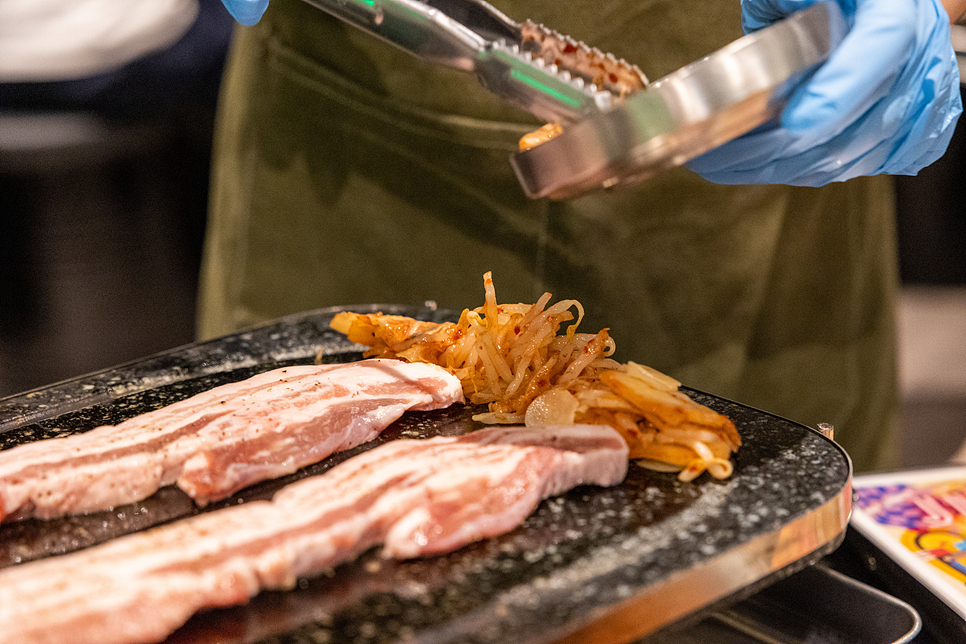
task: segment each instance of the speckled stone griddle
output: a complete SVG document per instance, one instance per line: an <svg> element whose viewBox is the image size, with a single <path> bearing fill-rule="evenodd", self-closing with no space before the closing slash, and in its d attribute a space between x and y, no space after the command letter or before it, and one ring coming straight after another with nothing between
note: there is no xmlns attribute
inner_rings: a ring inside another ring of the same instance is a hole
<svg viewBox="0 0 966 644"><path fill-rule="evenodd" d="M722 482L705 475L691 484L632 465L624 484L614 488L582 487L543 503L519 529L442 556L403 562L382 560L378 549L313 579L304 579L290 592L263 592L246 606L201 612L170 638L169 642L218 643L283 642L296 644L401 642L502 644L556 642L629 642L743 596L811 563L835 548L844 534L851 502L851 465L840 447L804 426L719 398L688 390L690 396L734 419L744 443L735 458L735 475ZM320 350L324 360L338 362L360 359L359 349L327 326L338 310L392 313L433 320L450 318L446 313L418 307L369 305L325 309L286 317L255 330L187 346L101 372L0 400L0 449L114 423L230 381L285 364L311 362ZM68 552L182 517L270 496L284 484L322 472L354 454L395 438L464 433L480 426L471 419L474 407L455 406L443 411L408 413L371 443L337 455L284 478L255 485L201 511L177 488L164 488L149 499L110 511L46 521L28 520L0 525L0 568Z"/></svg>

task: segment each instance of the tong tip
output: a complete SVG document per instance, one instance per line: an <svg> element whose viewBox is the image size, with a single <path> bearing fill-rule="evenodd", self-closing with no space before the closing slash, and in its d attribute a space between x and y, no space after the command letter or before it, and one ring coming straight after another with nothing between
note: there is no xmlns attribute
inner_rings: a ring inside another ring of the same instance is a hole
<svg viewBox="0 0 966 644"><path fill-rule="evenodd" d="M601 50L589 46L580 41L527 19L521 26L521 48L546 63L556 65L558 69L567 71L574 77L580 77L587 83L592 84L621 98L646 88L649 81L640 68Z"/></svg>

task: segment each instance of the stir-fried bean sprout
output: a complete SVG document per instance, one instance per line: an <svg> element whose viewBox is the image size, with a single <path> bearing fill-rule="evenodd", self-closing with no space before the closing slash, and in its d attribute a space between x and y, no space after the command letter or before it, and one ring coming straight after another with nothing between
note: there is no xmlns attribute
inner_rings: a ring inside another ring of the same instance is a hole
<svg viewBox="0 0 966 644"><path fill-rule="evenodd" d="M734 471L730 458L741 442L732 420L696 402L680 391L681 383L655 369L632 362L622 364L610 358L616 347L606 328L595 334L577 332L584 310L576 300L563 300L549 306L551 295L546 293L534 304L498 304L491 274L484 274L485 305L463 311L458 322L432 323L401 316L344 312L337 314L330 325L354 342L369 347L364 356L434 363L447 369L461 380L466 398L474 404L486 404L489 411L474 418L486 423L524 423L530 426L579 423L606 424L616 429L630 446L630 457L646 468L677 472L680 480L691 480L706 471L715 478L726 478Z"/></svg>

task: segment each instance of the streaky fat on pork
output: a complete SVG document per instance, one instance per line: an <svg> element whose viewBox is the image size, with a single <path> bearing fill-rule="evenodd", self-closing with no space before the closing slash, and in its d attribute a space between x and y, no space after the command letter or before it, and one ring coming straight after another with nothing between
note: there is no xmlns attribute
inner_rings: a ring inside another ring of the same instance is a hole
<svg viewBox="0 0 966 644"><path fill-rule="evenodd" d="M127 644L161 641L200 609L242 603L262 589L292 588L298 577L314 575L352 558L381 542L386 557L408 558L454 550L470 542L504 533L519 525L543 499L583 484L609 486L622 482L628 467L628 447L616 430L601 426L574 425L542 428L492 427L456 437L393 441L356 456L322 474L286 486L270 501L257 501L201 515L72 554L0 570L0 644L72 643Z"/></svg>
<svg viewBox="0 0 966 644"><path fill-rule="evenodd" d="M221 386L113 426L102 426L81 434L31 443L0 452L0 518L47 517L101 510L147 498L163 486L175 484L201 505L226 497L255 482L286 475L335 453L371 440L406 411L439 409L464 400L459 380L443 369L430 365L378 359L345 364L293 366L272 370L242 381Z"/></svg>

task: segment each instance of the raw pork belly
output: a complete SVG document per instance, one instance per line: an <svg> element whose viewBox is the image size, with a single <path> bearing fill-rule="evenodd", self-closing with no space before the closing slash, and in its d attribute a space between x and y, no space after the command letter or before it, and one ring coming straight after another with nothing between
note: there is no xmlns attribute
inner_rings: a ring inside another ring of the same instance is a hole
<svg viewBox="0 0 966 644"><path fill-rule="evenodd" d="M627 470L627 444L610 427L573 426L536 429L493 427L457 437L393 441L352 458L321 475L293 483L279 491L271 501L257 501L204 514L68 555L0 570L0 644L68 643L125 644L161 641L201 608L240 604L264 588L291 588L298 577L316 574L352 558L381 542L387 557L405 558L453 550L475 540L507 532L522 522L543 499L582 484L613 485L623 480Z"/></svg>
<svg viewBox="0 0 966 644"><path fill-rule="evenodd" d="M224 385L155 411L143 414L114 426L102 426L74 436L35 442L0 452L0 518L46 517L106 509L146 498L163 486L176 484L200 505L229 496L236 491L259 481L282 476L335 453L369 441L408 410L431 410L464 401L458 378L433 365L374 359L346 364L294 366L269 371L240 382Z"/></svg>

